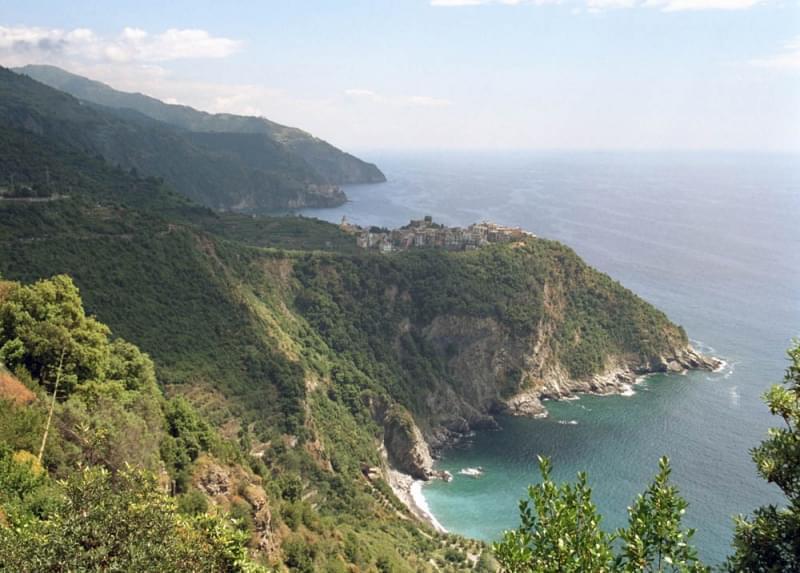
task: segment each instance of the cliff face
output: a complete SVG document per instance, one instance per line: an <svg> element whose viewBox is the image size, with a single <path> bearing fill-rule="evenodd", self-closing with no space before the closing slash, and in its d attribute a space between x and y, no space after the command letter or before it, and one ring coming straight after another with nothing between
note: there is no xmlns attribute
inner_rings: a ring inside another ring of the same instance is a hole
<svg viewBox="0 0 800 573"><path fill-rule="evenodd" d="M546 416L542 398L562 398L581 392L603 394L625 391L643 374L701 368L713 369L720 364L693 351L682 329L669 321L666 316L611 279L585 265L571 250L550 241L530 239L515 245L504 245L468 253L437 252L346 260L304 261L294 264L294 275L302 286L294 303L298 311L342 357L365 370L381 372L380 386L388 393L388 399L409 409L407 417L377 416L384 430L384 444L394 465L420 479L430 475L430 447L434 451L471 431L496 426L495 414Z"/></svg>
<svg viewBox="0 0 800 573"><path fill-rule="evenodd" d="M390 463L399 470L417 479L427 479L431 476L432 459L429 449L419 429L410 414L400 407L396 406L386 415L383 421L384 443Z"/></svg>
<svg viewBox="0 0 800 573"><path fill-rule="evenodd" d="M578 378L571 377L567 370L557 359L552 350L554 324L545 319L536 333L523 337L516 337L495 320L447 316L440 316L424 329L424 335L446 363L458 385L443 385L430 394L426 402L428 412L424 423L428 440L435 447L442 445L468 431L493 425L491 415L499 413L529 416L544 416L548 414L540 400L565 398L578 393L610 394L624 391L636 382L638 376L655 372L680 372L689 369L714 369L720 365L718 360L700 355L688 345L678 344L657 355L643 358L634 354L612 354L605 357L602 371Z"/></svg>
<svg viewBox="0 0 800 573"><path fill-rule="evenodd" d="M658 372L680 372L692 369L714 370L721 365L719 360L699 354L689 345L679 344L658 355L644 358L634 355L609 355L601 372L580 378L571 377L567 369L556 360L551 349L552 323L543 324L538 333L518 339L494 319L449 316L439 316L423 329L423 336L446 362L455 384L439 382L425 388L425 410L413 418L410 414L389 416L384 421L384 443L393 467L418 479L437 477L432 470L432 459L437 450L458 440L471 431L498 427L493 415L500 414L540 417L548 415L541 399L563 399L580 393L607 394L620 393L630 388L641 375Z"/></svg>

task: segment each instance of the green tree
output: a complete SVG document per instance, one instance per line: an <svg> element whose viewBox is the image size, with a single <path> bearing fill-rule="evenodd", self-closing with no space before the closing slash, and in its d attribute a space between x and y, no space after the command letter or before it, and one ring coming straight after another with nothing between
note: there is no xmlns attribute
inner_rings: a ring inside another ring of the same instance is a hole
<svg viewBox="0 0 800 573"><path fill-rule="evenodd" d="M0 442L0 526L6 521L20 526L36 515L40 516L47 513L47 507L54 503L52 492L50 491L48 478L33 453L23 450L14 452Z"/></svg>
<svg viewBox="0 0 800 573"><path fill-rule="evenodd" d="M659 462L659 471L653 482L644 493L638 496L635 502L629 509L629 525L627 529L621 529L616 533L623 543L621 551L616 560L616 569L626 573L651 572L668 572L683 573L708 571L708 569L698 562L696 551L689 543L695 531L691 529L684 531L681 527L681 520L688 504L678 493L677 488L668 482L671 471L667 457L662 457Z"/></svg>
<svg viewBox="0 0 800 573"><path fill-rule="evenodd" d="M613 555L611 547L611 537L600 529L601 519L593 502L585 473L580 473L576 484L565 483L559 486L550 478L551 462L544 458L538 458L543 481L528 488L528 499L521 500L519 506L521 525L516 531L506 531L502 541L494 545L494 550L503 570L512 573L559 573L594 571L598 573L611 570Z"/></svg>
<svg viewBox="0 0 800 573"><path fill-rule="evenodd" d="M766 480L777 485L787 497L786 508L770 505L757 508L751 518L740 516L735 519L736 527L733 544L734 553L729 560L728 567L731 571L761 572L766 573L790 571L800 571L800 341L796 341L794 345L788 352L790 363L784 376L784 386L774 385L764 396L772 414L780 416L784 423L784 427L770 429L768 438L751 452L759 474Z"/></svg>
<svg viewBox="0 0 800 573"><path fill-rule="evenodd" d="M604 533L600 527L601 517L591 499L591 493L585 473L580 473L575 484L556 485L550 477L551 465L548 459L540 459L542 483L528 487L528 499L520 502L521 525L517 530L505 532L503 539L492 547L503 571L513 573L632 572L689 573L709 571L697 560L696 551L688 544L694 531L681 529L681 519L688 504L678 495L677 488L669 484L670 467L667 458L660 459L660 469L654 481L629 509L629 526L612 534Z"/></svg>
<svg viewBox="0 0 800 573"><path fill-rule="evenodd" d="M218 519L210 516L182 516L177 513L174 502L158 489L153 474L139 470L126 469L114 475L102 468L88 468L71 475L60 487L60 501L56 509L45 518L16 522L0 527L0 570L18 573L84 571L160 571L170 573L201 571L228 573L261 571L248 558L245 545L246 537ZM14 482L29 496L28 488L40 485L31 478L24 481L17 478Z"/></svg>
<svg viewBox="0 0 800 573"><path fill-rule="evenodd" d="M56 371L64 354L61 387L66 396L80 382L103 381L109 368L111 348L108 342L109 328L85 314L78 289L67 275L58 275L51 279L39 281L32 285L21 285L13 283L3 291L3 295L0 299L0 359L11 371L22 365L37 381L50 387L56 379Z"/></svg>
<svg viewBox="0 0 800 573"><path fill-rule="evenodd" d="M0 282L0 361L44 388L51 402L46 421L40 428L29 428L44 448L46 465L52 469L74 467L78 462L90 465L101 464L113 470L121 468L124 463L154 468L158 465L159 439L165 421L161 406L163 400L156 384L154 365L149 357L132 344L120 339L111 339L109 327L86 315L77 287L68 276L60 275L28 285L8 282ZM8 422L0 422L0 435L10 443L23 441L20 431L25 420L37 421L40 415L32 416L22 409L7 405L0 408L8 411ZM50 429L50 413L54 414L53 427L59 432L46 441L41 438ZM33 406L29 411L38 413L39 407Z"/></svg>

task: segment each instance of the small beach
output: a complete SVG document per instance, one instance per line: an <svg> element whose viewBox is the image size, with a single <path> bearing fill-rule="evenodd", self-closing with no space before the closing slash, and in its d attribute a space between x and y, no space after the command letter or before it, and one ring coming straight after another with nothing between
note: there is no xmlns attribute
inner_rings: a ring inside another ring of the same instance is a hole
<svg viewBox="0 0 800 573"><path fill-rule="evenodd" d="M422 488L425 482L421 480L416 480L411 476L390 468L387 472L388 483L396 495L409 509L417 518L426 523L438 532L445 533L447 531L431 512L422 490Z"/></svg>

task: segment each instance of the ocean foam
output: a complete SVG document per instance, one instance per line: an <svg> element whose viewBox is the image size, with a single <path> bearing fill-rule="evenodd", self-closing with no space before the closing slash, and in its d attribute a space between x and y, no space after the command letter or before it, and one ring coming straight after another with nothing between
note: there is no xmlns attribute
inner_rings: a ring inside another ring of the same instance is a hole
<svg viewBox="0 0 800 573"><path fill-rule="evenodd" d="M738 390L738 386L732 386L729 390L729 394L732 406L737 408L740 404L740 394Z"/></svg>
<svg viewBox="0 0 800 573"><path fill-rule="evenodd" d="M728 368L726 373L724 374L723 379L729 379L734 372L735 370L735 366L739 363L731 363Z"/></svg>
<svg viewBox="0 0 800 573"><path fill-rule="evenodd" d="M716 349L706 344L699 340L695 339L690 339L690 343L692 347L704 354L712 354L712 355L716 353Z"/></svg>
<svg viewBox="0 0 800 573"><path fill-rule="evenodd" d="M415 480L410 487L410 494L413 501L417 508L428 518L435 529L440 532L447 533L447 531L432 513L422 490L423 481L419 480Z"/></svg>
<svg viewBox="0 0 800 573"><path fill-rule="evenodd" d="M463 468L457 473L464 475L471 477L477 478L483 475L483 469L480 467L475 468L471 467Z"/></svg>

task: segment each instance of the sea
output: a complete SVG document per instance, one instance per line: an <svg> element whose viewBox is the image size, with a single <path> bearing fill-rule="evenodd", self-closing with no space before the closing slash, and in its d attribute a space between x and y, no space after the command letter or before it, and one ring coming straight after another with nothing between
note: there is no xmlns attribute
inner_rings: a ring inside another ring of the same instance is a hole
<svg viewBox="0 0 800 573"><path fill-rule="evenodd" d="M550 456L555 480L574 480L578 472L586 472L607 531L627 524L627 508L655 475L660 455L670 457L673 481L689 504L684 524L697 530L693 540L706 563L721 563L730 552L734 514L748 514L759 505L786 503L778 488L759 479L749 453L780 420L771 415L760 397L772 384L781 382L787 363L785 352L794 337L800 336L800 156L756 153L556 152L378 152L362 154L385 171L388 183L345 187L350 201L338 209L302 210L301 214L339 223L343 216L355 224L397 227L428 214L440 223L462 226L485 220L519 226L540 236L566 243L591 265L616 279L683 325L696 348L726 361L722 371L648 376L625 396L582 396L572 401L546 402L550 416L544 419L500 418L501 430L480 432L442 455L435 465L454 474L452 482L432 481L421 488L424 505L449 532L493 542L518 525L518 501L527 495L527 486L539 480L537 456ZM459 474L464 468L482 468L479 477Z"/></svg>

